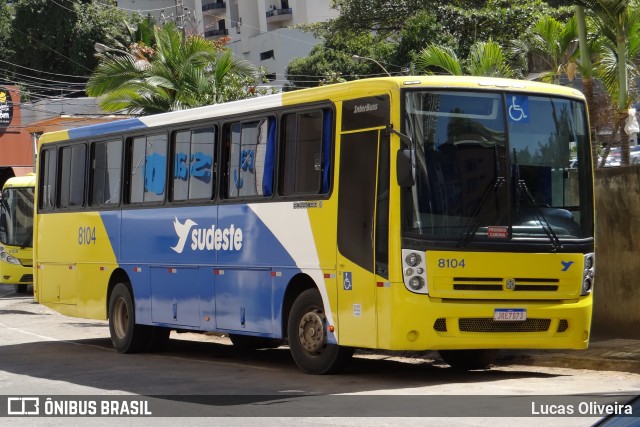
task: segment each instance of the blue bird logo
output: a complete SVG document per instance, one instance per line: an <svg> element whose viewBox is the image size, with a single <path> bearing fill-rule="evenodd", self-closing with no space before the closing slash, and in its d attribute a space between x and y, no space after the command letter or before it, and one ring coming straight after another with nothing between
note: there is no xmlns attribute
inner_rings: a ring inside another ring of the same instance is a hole
<svg viewBox="0 0 640 427"><path fill-rule="evenodd" d="M563 268L562 270L563 272L568 270L574 262L573 261L565 262L566 261L561 261L562 266L563 264Z"/></svg>

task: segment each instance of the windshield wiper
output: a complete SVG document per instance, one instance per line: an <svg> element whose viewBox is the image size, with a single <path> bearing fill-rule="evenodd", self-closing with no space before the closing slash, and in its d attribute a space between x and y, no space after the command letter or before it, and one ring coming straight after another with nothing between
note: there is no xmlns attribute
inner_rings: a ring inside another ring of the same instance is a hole
<svg viewBox="0 0 640 427"><path fill-rule="evenodd" d="M543 230L551 242L552 244L552 252L556 252L562 245L558 237L554 231L551 225L538 205L535 199L529 190L524 179L521 179L520 174L519 165L517 158L516 150L515 149L513 154L515 163L515 173L517 196L516 194L517 199L516 210L519 205L519 201L523 191L531 203L535 211L534 212L535 218L541 226Z"/></svg>
<svg viewBox="0 0 640 427"><path fill-rule="evenodd" d="M505 182L505 178L502 176L498 176L493 184L486 187L478 204L472 215L465 225L464 230L468 230L460 241L458 247L463 248L468 244L479 228L481 224L480 215L484 209L491 195L493 189L493 194L497 194L503 186Z"/></svg>
<svg viewBox="0 0 640 427"><path fill-rule="evenodd" d="M24 249L31 244L32 240L32 234L29 234L21 246L21 249Z"/></svg>
<svg viewBox="0 0 640 427"><path fill-rule="evenodd" d="M556 251L563 246L562 245L556 233L554 232L552 227L540 208L536 202L535 199L529 191L527 186L524 180L519 179L518 182L517 187L519 191L524 191L527 197L531 202L535 210L535 217L542 227L543 230L549 239L552 243L552 252Z"/></svg>

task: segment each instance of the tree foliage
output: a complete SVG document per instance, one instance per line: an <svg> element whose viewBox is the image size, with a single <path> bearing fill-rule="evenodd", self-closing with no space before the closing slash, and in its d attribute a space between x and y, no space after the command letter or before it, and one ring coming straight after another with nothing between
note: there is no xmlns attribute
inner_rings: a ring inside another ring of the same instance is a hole
<svg viewBox="0 0 640 427"><path fill-rule="evenodd" d="M10 60L12 56L13 51L9 48L9 44L11 37L11 30L12 12L11 8L7 4L6 0L0 0L0 46L2 46L2 49L0 49L0 59L5 60Z"/></svg>
<svg viewBox="0 0 640 427"><path fill-rule="evenodd" d="M459 59L453 50L435 45L431 45L422 50L416 57L416 68L420 73L431 74L446 72L445 73L453 75L465 75L499 77L509 78L514 77L515 73L508 64L501 46L497 43L492 41L486 42L476 42L471 48L469 56L466 60Z"/></svg>
<svg viewBox="0 0 640 427"><path fill-rule="evenodd" d="M154 46L141 49L140 44L132 44L129 52L109 52L102 54L100 63L88 81L87 92L90 96L100 97L100 106L106 111L124 111L134 114L152 114L213 104L253 96L256 92L248 89L247 85L255 85L257 76L255 67L246 61L236 59L229 49L223 49L217 44L198 36L184 37L174 24L170 23L154 29Z"/></svg>
<svg viewBox="0 0 640 427"><path fill-rule="evenodd" d="M94 2L90 0L58 0L54 2L46 0L18 0L14 2L15 16L12 21L10 47L13 52L12 62L36 70L45 70L52 73L83 76L91 72L97 63L94 53L94 45L97 41L111 46L118 40L122 40L126 33L125 21L127 13L116 8L113 2Z"/></svg>

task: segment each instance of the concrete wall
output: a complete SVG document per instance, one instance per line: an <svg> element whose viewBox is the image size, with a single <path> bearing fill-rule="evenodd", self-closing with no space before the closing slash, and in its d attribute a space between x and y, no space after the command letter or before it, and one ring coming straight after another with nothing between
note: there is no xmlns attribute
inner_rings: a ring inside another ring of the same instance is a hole
<svg viewBox="0 0 640 427"><path fill-rule="evenodd" d="M628 167L606 168L596 170L596 220L597 224L596 237L596 280L594 284L594 310L592 324L593 333L598 336L629 338L640 338L640 164Z"/></svg>

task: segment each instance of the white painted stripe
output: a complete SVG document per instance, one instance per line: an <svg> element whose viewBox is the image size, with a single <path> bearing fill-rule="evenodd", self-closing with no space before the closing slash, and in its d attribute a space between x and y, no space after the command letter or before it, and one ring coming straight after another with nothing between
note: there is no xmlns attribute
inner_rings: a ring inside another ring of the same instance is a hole
<svg viewBox="0 0 640 427"><path fill-rule="evenodd" d="M282 106L282 94L276 94L272 95L264 96L249 99L229 102L196 108L140 117L138 119L148 127L162 126L182 123L214 117L230 115L266 109L277 108Z"/></svg>
<svg viewBox="0 0 640 427"><path fill-rule="evenodd" d="M248 204L249 207L269 229L283 246L301 271L309 275L318 285L325 307L330 308L328 296L324 284L324 275L320 268L320 264L307 209L294 209L287 203L260 203L258 204ZM326 310L327 319L330 326L335 324L330 311Z"/></svg>

